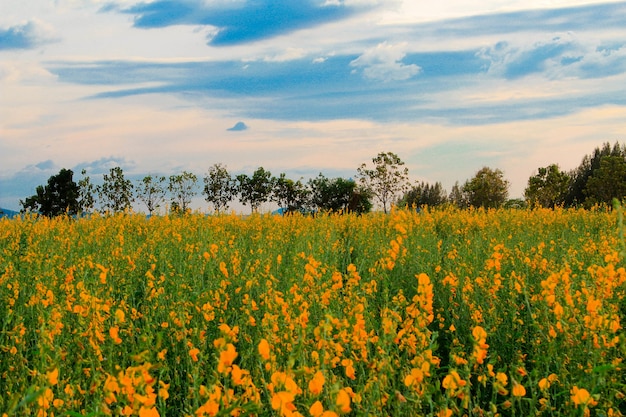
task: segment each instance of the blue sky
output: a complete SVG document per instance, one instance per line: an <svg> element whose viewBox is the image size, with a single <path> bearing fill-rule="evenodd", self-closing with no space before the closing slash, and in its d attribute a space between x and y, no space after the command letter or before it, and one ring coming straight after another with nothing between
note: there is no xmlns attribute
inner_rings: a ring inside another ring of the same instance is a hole
<svg viewBox="0 0 626 417"><path fill-rule="evenodd" d="M571 0L490 0L480 1L450 0L439 4L410 0L188 0L184 1L84 0L2 0L0 6L0 206L13 209L60 168L86 169L94 179L118 164L131 179L150 174L168 175L188 170L202 177L213 163L224 163L232 173L251 173L260 165L274 173L307 179L321 172L328 176L354 177L357 167L382 151L396 153L406 162L413 181L441 182L448 191L456 181L462 183L484 166L501 169L511 184L510 197L521 197L528 179L538 168L556 162L565 170L576 168L583 156L604 142L626 141L626 2Z"/></svg>

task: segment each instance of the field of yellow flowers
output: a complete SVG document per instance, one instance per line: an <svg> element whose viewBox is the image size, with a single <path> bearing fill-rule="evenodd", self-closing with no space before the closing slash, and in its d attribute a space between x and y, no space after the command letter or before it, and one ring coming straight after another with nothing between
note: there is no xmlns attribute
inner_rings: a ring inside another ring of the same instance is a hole
<svg viewBox="0 0 626 417"><path fill-rule="evenodd" d="M76 219L27 217L0 221L0 416L314 416L626 416L625 346L626 282L620 221L617 210L556 210L394 211L388 215L271 216L201 215L150 217L127 214Z"/></svg>

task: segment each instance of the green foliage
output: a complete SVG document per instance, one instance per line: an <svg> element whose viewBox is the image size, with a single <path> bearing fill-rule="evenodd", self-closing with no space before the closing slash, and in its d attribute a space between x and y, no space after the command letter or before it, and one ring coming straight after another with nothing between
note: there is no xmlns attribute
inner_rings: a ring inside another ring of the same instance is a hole
<svg viewBox="0 0 626 417"><path fill-rule="evenodd" d="M605 162L604 172L600 173L600 177L596 176L597 180L592 180L592 184L588 186L588 181L593 177L597 170L602 168L602 158L612 157L620 159L626 159L626 145L621 145L617 142L612 146L607 142L601 147L595 148L591 155L585 155L579 166L570 173L572 180L564 203L568 207L583 205L588 207L598 202L611 203L605 199L608 194L618 193L623 187L622 183L626 182L626 178L618 176L612 177L610 172L607 172L610 166L620 169L618 159L609 162ZM619 183L612 189L606 189L598 178L607 179L607 176L613 182ZM622 198L623 194L621 196L613 195L613 197Z"/></svg>
<svg viewBox="0 0 626 417"><path fill-rule="evenodd" d="M134 199L133 194L133 186L131 181L125 178L122 168L118 166L110 169L109 175L105 174L103 175L104 182L99 191L100 202L102 211L115 213L127 211L131 210Z"/></svg>
<svg viewBox="0 0 626 417"><path fill-rule="evenodd" d="M80 211L84 213L89 213L93 211L95 206L95 197L99 192L99 187L91 183L90 177L87 176L87 172L84 168L81 172L82 178L78 181L79 193L79 202Z"/></svg>
<svg viewBox="0 0 626 417"><path fill-rule="evenodd" d="M142 180L138 181L136 193L138 199L143 202L146 206L150 215L152 215L155 210L160 207L160 204L164 201L166 192L164 184L166 180L164 176L158 176L154 177L151 175L147 175Z"/></svg>
<svg viewBox="0 0 626 417"><path fill-rule="evenodd" d="M395 154L391 152L382 152L372 159L373 168L368 168L367 164L362 164L357 170L357 176L362 185L378 200L383 207L383 211L387 213L390 204L397 200L398 195L405 191L408 187L408 168L404 167L404 162Z"/></svg>
<svg viewBox="0 0 626 417"><path fill-rule="evenodd" d="M484 167L476 173L474 177L463 185L462 191L466 196L469 205L474 207L491 208L497 208L502 207L507 200L509 183L508 181L504 179L504 175L502 171L498 169L494 170L488 167Z"/></svg>
<svg viewBox="0 0 626 417"><path fill-rule="evenodd" d="M266 171L263 167L258 167L251 177L244 174L241 174L236 177L238 182L238 191L241 203L245 205L249 204L253 213L258 212L260 205L268 201L272 192L274 184L274 180L270 171Z"/></svg>
<svg viewBox="0 0 626 417"><path fill-rule="evenodd" d="M539 168L537 174L529 178L527 187L524 194L525 198L532 206L536 206L549 208L553 208L564 203L570 183L570 178L568 174L560 170L558 165L552 164L547 167Z"/></svg>
<svg viewBox="0 0 626 417"><path fill-rule="evenodd" d="M180 174L170 176L169 179L168 189L170 193L172 211L183 213L187 213L193 196L196 195L196 189L197 177L195 174L185 171Z"/></svg>
<svg viewBox="0 0 626 417"><path fill-rule="evenodd" d="M36 194L28 198L24 201L20 201L24 211L36 212L49 217L53 217L66 214L71 215L76 215L79 210L79 187L73 180L73 171L68 169L61 169L59 173L50 177L46 185L36 187Z"/></svg>
<svg viewBox="0 0 626 417"><path fill-rule="evenodd" d="M624 156L603 156L600 160L600 166L594 170L588 179L585 188L584 193L586 197L585 202L586 207L596 204L603 204L610 205L613 199L622 200L626 194L626 160Z"/></svg>
<svg viewBox="0 0 626 417"><path fill-rule="evenodd" d="M417 208L426 206L431 207L439 206L445 204L448 200L446 193L439 181L432 185L426 182L416 183L416 184L402 196L398 203L398 207L415 207Z"/></svg>
<svg viewBox="0 0 626 417"><path fill-rule="evenodd" d="M203 193L207 202L213 205L215 211L219 213L228 209L230 203L234 198L237 192L237 184L236 179L233 178L224 165L218 163L210 167L207 175L204 179L204 186Z"/></svg>
<svg viewBox="0 0 626 417"><path fill-rule="evenodd" d="M369 212L372 206L371 201L371 196L368 191L363 187L359 187L355 181L339 177L331 179L326 177L321 173L315 178L309 180L308 184L310 192L310 200L312 207L321 212L353 212L362 213Z"/></svg>
<svg viewBox="0 0 626 417"><path fill-rule="evenodd" d="M285 173L281 173L279 177L275 179L272 194L272 198L279 206L285 210L284 213L302 212L306 210L308 201L308 193L306 187L301 180L295 181L287 178Z"/></svg>

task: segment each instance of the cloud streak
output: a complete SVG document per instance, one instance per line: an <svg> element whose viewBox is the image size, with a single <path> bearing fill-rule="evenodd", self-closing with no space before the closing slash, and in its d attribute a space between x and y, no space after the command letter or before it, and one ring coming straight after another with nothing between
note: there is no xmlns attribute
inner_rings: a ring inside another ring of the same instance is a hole
<svg viewBox="0 0 626 417"><path fill-rule="evenodd" d="M208 44L215 46L228 46L261 40L330 22L346 18L361 11L364 7L348 6L340 2L321 2L317 0L284 1L266 0L253 0L211 3L194 1L157 0L149 3L142 3L121 10L135 17L134 26L138 28L160 28L175 25L199 25L214 28L208 38Z"/></svg>

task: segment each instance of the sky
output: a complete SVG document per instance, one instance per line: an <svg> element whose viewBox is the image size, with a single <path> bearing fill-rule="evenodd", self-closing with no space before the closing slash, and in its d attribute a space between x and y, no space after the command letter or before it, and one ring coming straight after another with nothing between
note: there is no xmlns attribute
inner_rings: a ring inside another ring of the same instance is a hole
<svg viewBox="0 0 626 417"><path fill-rule="evenodd" d="M556 163L564 170L576 169L583 157L604 143L626 142L626 1L563 0L449 0L442 2L415 0L1 0L0 5L0 207L13 209L62 168L73 169L77 181L83 168L95 183L113 167L120 166L127 177L135 181L146 175L170 175L188 171L202 179L213 164L223 163L232 174L252 174L257 167L305 181L321 172L327 177L352 178L362 163L369 163L380 152L394 152L406 163L412 181L440 182L448 192L457 181L462 184L484 166L502 170L510 185L510 198L522 197L529 178L541 167ZM195 204L199 210L207 205L199 196Z"/></svg>

